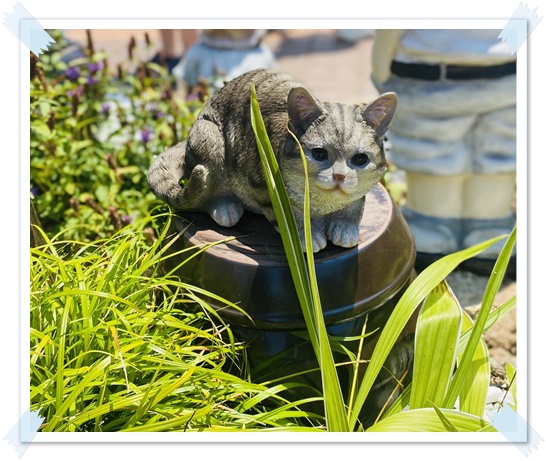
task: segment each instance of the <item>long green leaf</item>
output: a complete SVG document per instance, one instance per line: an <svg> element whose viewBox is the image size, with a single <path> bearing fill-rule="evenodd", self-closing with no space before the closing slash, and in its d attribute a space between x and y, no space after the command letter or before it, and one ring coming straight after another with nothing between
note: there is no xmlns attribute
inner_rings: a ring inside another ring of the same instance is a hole
<svg viewBox="0 0 546 461"><path fill-rule="evenodd" d="M459 409L464 412L468 413L481 417L484 413L490 379L491 368L489 358L489 352L486 344L482 337L480 340L468 369L468 374L461 389L459 400ZM464 311L463 322L463 331L467 331L474 325L468 314Z"/></svg>
<svg viewBox="0 0 546 461"><path fill-rule="evenodd" d="M313 304L313 311L309 317L313 318L319 337L319 355L318 360L320 365L327 425L331 427L342 428L337 430L348 431L348 422L341 387L335 365L324 319L316 275L312 244L310 217L309 183L307 162L302 148L296 136L289 129L290 133L298 145L304 169L305 192L304 197L304 222L307 264Z"/></svg>
<svg viewBox="0 0 546 461"><path fill-rule="evenodd" d="M509 312L516 306L516 296L514 296L497 308L489 313L484 330L484 332L486 331L498 322ZM472 328L468 330L463 332L458 343L457 348L457 355L461 355L466 347L470 338L472 332Z"/></svg>
<svg viewBox="0 0 546 461"><path fill-rule="evenodd" d="M109 355L102 360L91 368L85 375L81 382L78 383L74 388L70 389L69 394L65 398L62 404L58 406L55 414L47 424L43 430L47 432L55 430L65 414L76 399L83 397L82 393L88 391L89 383L102 374L104 369L113 361Z"/></svg>
<svg viewBox="0 0 546 461"><path fill-rule="evenodd" d="M368 429L367 432L446 432L447 430L444 424L434 408L422 408L399 413L383 419ZM473 415L454 410L441 409L443 416L449 421L451 429L461 432L496 432L495 428L486 421Z"/></svg>
<svg viewBox="0 0 546 461"><path fill-rule="evenodd" d="M299 301L301 306L307 306L309 309L303 309L305 321L313 326L310 332L310 340L318 356L318 335L312 317L307 317L312 302L312 296L309 281L309 276L302 251L297 227L290 203L275 156L262 119L254 86L252 84L251 93L251 120L256 139L258 150L262 164L269 193L293 280Z"/></svg>
<svg viewBox="0 0 546 461"><path fill-rule="evenodd" d="M155 423L138 426L120 430L120 432L151 432L172 431L181 427L180 426L188 424L193 418L197 419L209 414L213 409L209 406L187 413L181 416L177 416L167 420Z"/></svg>
<svg viewBox="0 0 546 461"><path fill-rule="evenodd" d="M516 380L517 373L516 369L511 363L506 363L505 367L507 379L509 384L509 389L513 399L515 408L513 409L517 410L517 378Z"/></svg>
<svg viewBox="0 0 546 461"><path fill-rule="evenodd" d="M495 264L484 294L483 300L470 337L466 348L458 365L457 370L448 390L443 406L445 408L451 408L453 407L465 381L468 377L468 370L482 336L494 299L497 294L505 274L516 238L516 227L514 227L507 240Z"/></svg>
<svg viewBox="0 0 546 461"><path fill-rule="evenodd" d="M487 319L485 330L486 331L503 318L511 309L515 307L515 296L493 311L490 312ZM405 388L402 393L388 409L385 413L385 416L389 416L397 413L409 406L410 397L412 389L412 383L409 383ZM467 344L472 330L470 329L461 333L461 335L457 344L457 355L461 355L463 352Z"/></svg>
<svg viewBox="0 0 546 461"><path fill-rule="evenodd" d="M304 216L307 251L307 267L305 264L299 234L288 196L286 192L278 164L270 143L261 115L254 85L251 87L251 119L269 191L284 247L304 318L321 371L327 425L328 431L348 431L348 423L341 388L328 338L318 292L311 241L308 181L306 160L300 147L305 174L304 178L306 190L304 208Z"/></svg>
<svg viewBox="0 0 546 461"><path fill-rule="evenodd" d="M459 335L461 323L461 309L458 302L449 288L443 280L438 286L434 288L425 300L418 316L415 339L415 352L410 405L412 409L429 407L433 405L441 405L454 369L456 354L456 345Z"/></svg>
<svg viewBox="0 0 546 461"><path fill-rule="evenodd" d="M434 404L432 405L438 416L445 428L448 432L459 432L455 426L451 422L447 416L443 414L442 410L437 406Z"/></svg>
<svg viewBox="0 0 546 461"><path fill-rule="evenodd" d="M467 249L448 255L433 263L420 273L401 297L383 329L373 353L355 401L354 410L350 415L349 424L350 430L355 429L360 411L371 389L374 382L397 339L405 326L428 293L459 265L464 261L475 256L491 245L505 237L497 237Z"/></svg>

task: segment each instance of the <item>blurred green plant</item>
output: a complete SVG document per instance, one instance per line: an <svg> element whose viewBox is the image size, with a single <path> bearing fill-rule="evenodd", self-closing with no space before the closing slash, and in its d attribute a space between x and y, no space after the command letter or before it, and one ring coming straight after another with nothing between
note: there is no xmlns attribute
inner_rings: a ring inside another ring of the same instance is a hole
<svg viewBox="0 0 546 461"><path fill-rule="evenodd" d="M172 78L162 66L146 61L133 38L129 44L126 66L119 66L114 72L109 68L106 54L95 51L90 30L86 48L69 54L70 47L59 31L50 31L57 43L38 59L31 53L30 110L30 188L35 207L43 228L51 235L66 228L66 237L86 241L109 236L133 220L143 216L155 198L146 181L146 171L154 156L185 138L202 105L199 100L187 101L173 97ZM152 46L147 38L145 47Z"/></svg>

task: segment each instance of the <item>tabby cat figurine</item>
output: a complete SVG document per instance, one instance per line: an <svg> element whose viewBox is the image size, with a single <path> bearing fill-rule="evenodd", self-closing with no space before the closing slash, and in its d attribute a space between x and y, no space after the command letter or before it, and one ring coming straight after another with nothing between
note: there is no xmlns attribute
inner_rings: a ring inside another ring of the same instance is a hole
<svg viewBox="0 0 546 461"><path fill-rule="evenodd" d="M312 241L313 253L325 248L328 240L341 247L355 247L359 240L359 225L364 208L365 196L378 182L386 170L386 160L383 147L383 138L396 110L397 98L394 93L385 93L368 105L349 105L318 101L299 83L284 75L256 69L232 80L207 101L190 131L187 140L168 149L153 161L146 177L156 196L178 211L206 211L220 226L231 227L237 223L245 210L262 214L276 227L276 222L250 118L250 90L254 83L261 112L295 216L302 244L304 240L303 222L304 172L299 146L287 129L294 133L302 146L308 164ZM182 179L187 180L184 187L179 183Z"/></svg>

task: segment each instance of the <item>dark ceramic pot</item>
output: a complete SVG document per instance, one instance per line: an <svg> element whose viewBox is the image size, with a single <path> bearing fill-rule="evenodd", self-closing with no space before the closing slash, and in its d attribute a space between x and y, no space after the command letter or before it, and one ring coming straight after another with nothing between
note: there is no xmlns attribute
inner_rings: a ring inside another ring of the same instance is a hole
<svg viewBox="0 0 546 461"><path fill-rule="evenodd" d="M205 213L186 213L173 220L173 231L182 234L171 247L172 252L189 247L197 247L232 237L236 239L213 246L179 268L176 273L185 281L214 293L240 306L251 317L252 321L237 310L218 305L211 298L210 303L232 327L239 337L248 343L247 353L254 381L277 379L293 374L299 374L293 379L320 390L320 376L317 372L300 374L318 366L310 342L297 335L306 329L280 236L263 216L247 212L233 229L220 227ZM367 195L358 247L346 250L331 244L315 255L316 272L325 321L331 336L359 336L367 318L367 332L383 327L401 295L414 277L415 248L409 227L383 186L378 185ZM365 427L372 423L397 385L393 377L399 379L406 373L405 383L410 380L413 357L413 335L416 327L412 320L400 336L384 368L388 369L379 375L361 414L361 421ZM369 360L379 332L364 340L363 360ZM347 392L351 377L350 366L338 367L342 386ZM302 398L314 393L300 390L294 392L293 398ZM168 270L181 263L175 258L168 258ZM346 342L348 348L356 352L358 341ZM347 356L335 353L336 361L347 362ZM365 371L365 364L360 367L361 374Z"/></svg>

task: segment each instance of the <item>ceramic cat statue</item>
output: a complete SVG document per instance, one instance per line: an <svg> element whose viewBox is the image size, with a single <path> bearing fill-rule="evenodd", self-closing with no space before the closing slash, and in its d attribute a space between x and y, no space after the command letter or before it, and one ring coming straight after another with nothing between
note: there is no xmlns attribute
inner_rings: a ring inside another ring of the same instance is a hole
<svg viewBox="0 0 546 461"><path fill-rule="evenodd" d="M250 90L254 83L261 112L292 206L302 241L304 237L303 226L304 170L298 145L288 130L295 134L301 144L308 164L313 252L318 252L326 246L328 240L338 246L350 248L358 244L360 222L364 208L365 196L378 182L386 170L386 160L383 145L384 135L395 113L397 98L394 93L385 93L369 104L357 105L323 102L316 99L298 82L285 75L257 69L231 80L206 103L190 131L187 140L170 148L154 159L148 171L147 179L155 195L179 211L206 211L220 226L235 226L245 211L261 213L276 227L276 222L250 120Z"/></svg>

